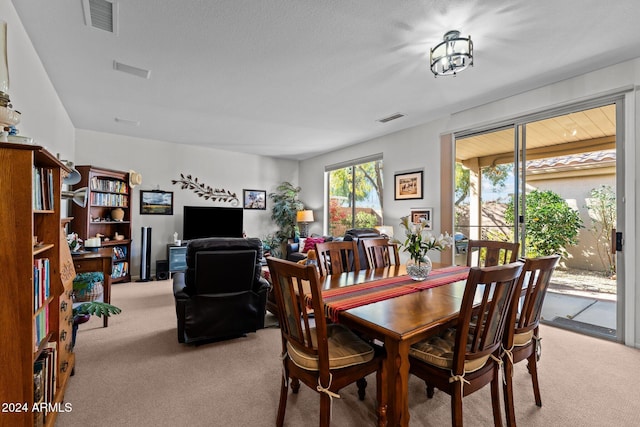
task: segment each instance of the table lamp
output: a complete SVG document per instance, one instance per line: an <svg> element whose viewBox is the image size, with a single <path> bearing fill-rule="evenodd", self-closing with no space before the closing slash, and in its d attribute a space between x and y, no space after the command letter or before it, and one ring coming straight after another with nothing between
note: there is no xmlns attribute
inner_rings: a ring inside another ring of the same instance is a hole
<svg viewBox="0 0 640 427"><path fill-rule="evenodd" d="M302 210L297 212L297 220L298 224L301 224L300 235L302 237L308 237L308 225L310 222L314 222L313 210Z"/></svg>

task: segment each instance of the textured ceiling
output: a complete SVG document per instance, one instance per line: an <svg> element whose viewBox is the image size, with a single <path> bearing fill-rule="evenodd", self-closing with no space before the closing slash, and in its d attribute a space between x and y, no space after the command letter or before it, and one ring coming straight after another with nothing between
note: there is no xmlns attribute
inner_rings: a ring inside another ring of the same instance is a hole
<svg viewBox="0 0 640 427"><path fill-rule="evenodd" d="M84 25L82 0L12 1L55 87L76 128L287 158L302 159L436 119L454 112L640 56L637 22L640 18L640 2L633 0L606 2L599 0L452 0L360 0L340 1L318 0L118 0L118 33L114 34ZM474 39L475 66L454 77L434 78L427 65L429 48L440 42L444 33L454 29ZM143 79L113 69L113 60L152 71L149 79ZM398 112L407 116L385 124L375 121ZM138 126L116 121L115 117L136 122Z"/></svg>

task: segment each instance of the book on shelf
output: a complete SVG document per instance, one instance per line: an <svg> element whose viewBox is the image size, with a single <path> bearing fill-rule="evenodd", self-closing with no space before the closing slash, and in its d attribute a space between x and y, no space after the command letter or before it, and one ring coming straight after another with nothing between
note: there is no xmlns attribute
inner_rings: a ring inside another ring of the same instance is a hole
<svg viewBox="0 0 640 427"><path fill-rule="evenodd" d="M57 342L48 342L36 361L34 363L34 404L40 404L42 403L49 404L53 402L56 390L57 374ZM34 425L42 425L46 419L47 414L46 411L40 411L42 415L39 417L35 415L38 411L34 411L34 420Z"/></svg>
<svg viewBox="0 0 640 427"><path fill-rule="evenodd" d="M42 341L47 338L49 330L49 307L48 305L40 309L40 310L34 319L34 351L37 351Z"/></svg>
<svg viewBox="0 0 640 427"><path fill-rule="evenodd" d="M32 185L33 193L33 206L34 210L52 210L54 206L54 185L53 170L50 168L34 167L33 170L33 181Z"/></svg>
<svg viewBox="0 0 640 427"><path fill-rule="evenodd" d="M113 265L112 269L112 273L111 277L115 279L118 278L126 276L128 273L128 262L124 261L125 262L120 262Z"/></svg>
<svg viewBox="0 0 640 427"><path fill-rule="evenodd" d="M116 260L126 258L127 252L127 247L125 246L114 246L113 249L113 259Z"/></svg>
<svg viewBox="0 0 640 427"><path fill-rule="evenodd" d="M91 190L96 191L100 191L118 193L128 194L128 187L126 182L118 180L103 179L96 177L91 177Z"/></svg>
<svg viewBox="0 0 640 427"><path fill-rule="evenodd" d="M34 312L36 312L44 303L50 295L50 263L48 258L40 258L34 260Z"/></svg>

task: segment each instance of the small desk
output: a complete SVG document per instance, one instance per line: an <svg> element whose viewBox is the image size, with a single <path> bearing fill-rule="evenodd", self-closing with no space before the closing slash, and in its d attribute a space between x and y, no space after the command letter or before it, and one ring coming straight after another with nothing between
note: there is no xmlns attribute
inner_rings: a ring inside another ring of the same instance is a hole
<svg viewBox="0 0 640 427"><path fill-rule="evenodd" d="M409 349L411 345L436 333L442 326L455 319L458 315L464 292L465 280L448 284L346 310L339 313L339 322L352 329L383 342L386 350L385 368L386 378L383 380L387 389L386 396L388 400L387 412L388 426L409 426L408 386L409 374ZM332 277L326 276L323 283L323 290L337 287L352 286L385 278L406 274L405 266L393 266L380 269L346 273Z"/></svg>
<svg viewBox="0 0 640 427"><path fill-rule="evenodd" d="M110 303L111 280L112 266L112 248L102 248L97 251L88 251L77 254L72 254L72 256L74 267L77 273L91 272L98 271L102 272L104 276L104 286L103 301L106 303ZM103 320L103 327L108 327L108 316L105 316Z"/></svg>

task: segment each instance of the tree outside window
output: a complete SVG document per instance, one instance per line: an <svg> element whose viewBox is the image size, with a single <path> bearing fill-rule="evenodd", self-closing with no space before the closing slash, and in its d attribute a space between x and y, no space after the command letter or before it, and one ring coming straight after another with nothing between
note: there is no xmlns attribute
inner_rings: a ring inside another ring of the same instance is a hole
<svg viewBox="0 0 640 427"><path fill-rule="evenodd" d="M329 198L328 205L329 233L334 236L341 236L349 228L369 228L382 224L383 201L382 194L383 189L382 170L382 159L368 162L360 163L329 171Z"/></svg>

